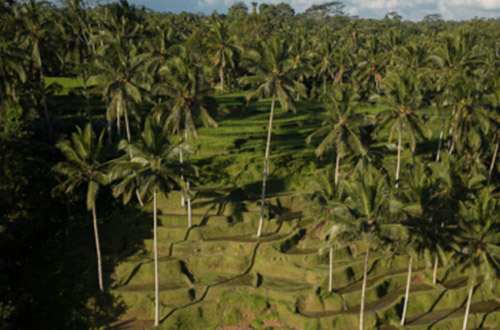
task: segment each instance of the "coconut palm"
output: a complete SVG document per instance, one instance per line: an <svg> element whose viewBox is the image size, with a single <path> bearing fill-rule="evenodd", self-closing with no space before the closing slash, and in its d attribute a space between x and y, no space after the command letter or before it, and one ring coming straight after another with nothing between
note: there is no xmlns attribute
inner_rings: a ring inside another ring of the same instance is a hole
<svg viewBox="0 0 500 330"><path fill-rule="evenodd" d="M363 241L366 249L364 266L360 308L360 329L363 329L364 308L367 276L370 250L380 241L381 237L385 236L391 239L402 232L402 227L393 225L389 220L389 202L391 194L390 188L387 182L387 177L372 167L371 166L354 176L348 181L343 181L345 192L348 196L343 204L343 207L338 207L334 213L337 219L343 223L354 229L357 234Z"/></svg>
<svg viewBox="0 0 500 330"><path fill-rule="evenodd" d="M436 85L437 91L441 93L441 99L439 103L439 109L443 116L436 159L439 161L439 157L444 137L445 123L451 103L451 93L456 87L460 85L459 79L461 75L468 75L471 71L476 63L479 63L481 59L479 52L479 48L472 36L460 31L449 33L444 33L434 47L430 49L429 61L435 64L433 70L437 78ZM456 113L456 107L453 106L453 114Z"/></svg>
<svg viewBox="0 0 500 330"><path fill-rule="evenodd" d="M405 246L405 250L410 255L407 281L401 323L402 327L405 322L410 289L413 258L419 256L435 256L433 279L435 285L438 257L445 265L447 261L445 252L453 242L454 211L447 199L447 195L443 189L443 184L437 174L435 176L433 170L418 161L407 173L407 185L396 200L391 201L392 207L404 214L404 220L409 232L409 240ZM434 168L442 170L444 165L435 163Z"/></svg>
<svg viewBox="0 0 500 330"><path fill-rule="evenodd" d="M105 164L102 161L102 152L104 131L103 130L97 139L89 124L87 124L83 130L77 126L77 131L71 135L71 140L64 140L56 144L57 148L64 154L66 160L59 163L54 167L55 172L65 176L66 180L54 188L53 193L62 192L67 194L74 193L79 186L85 183L87 184L86 205L88 210L92 210L93 223L95 240L97 257L98 279L100 292L104 291L102 275L102 267L100 245L98 230L96 210L96 200L101 185L107 184L108 178L104 168Z"/></svg>
<svg viewBox="0 0 500 330"><path fill-rule="evenodd" d="M55 20L50 18L45 7L49 4L44 1L37 2L33 0L28 0L22 8L23 14L23 25L24 29L22 33L20 47L29 51L34 69L38 70L39 87L42 97L43 106L49 132L52 133L52 126L48 109L45 92L44 54L44 39L48 30L58 30L61 34L64 33L62 26Z"/></svg>
<svg viewBox="0 0 500 330"><path fill-rule="evenodd" d="M320 157L333 146L336 150L335 175L334 182L336 187L338 185L340 161L346 154L349 149L360 154L365 154L365 149L360 140L358 126L360 117L356 110L359 105L358 101L359 97L356 89L351 85L346 84L334 87L332 93L327 96L324 103L326 110L322 115L323 118L322 127L317 130L307 137L307 141L309 144L314 137L323 136L325 137L316 149L316 155Z"/></svg>
<svg viewBox="0 0 500 330"><path fill-rule="evenodd" d="M275 101L278 100L283 111L295 110L295 104L292 96L298 93L304 96L305 92L305 86L294 79L303 68L297 67L290 53L291 49L284 41L280 41L276 37L272 37L266 42L260 42L261 52L254 50L247 51L246 58L255 66L255 75L243 77L239 81L245 85L251 85L255 87L246 94L247 101L266 96L271 96L271 105L267 138L264 165L260 218L257 236L261 237L264 214L266 183L268 172L268 167L272 129L272 125L274 114Z"/></svg>
<svg viewBox="0 0 500 330"><path fill-rule="evenodd" d="M188 55L186 49L183 49L183 54L169 60L165 65L160 68L159 74L168 76L168 82L164 84L158 84L156 87L156 92L166 96L166 100L157 106L157 111L161 117L165 117L165 128L181 136L183 130L184 140L184 146L186 153L186 160L189 165L190 141L197 136L197 122L200 121L206 126L217 127L217 123L213 118L211 114L212 108L214 104L213 99L209 97L211 91L204 85L203 68L199 65L195 64L195 60ZM186 182L186 188L188 207L188 226L192 227L191 198L190 183L188 179ZM183 162L181 153L181 162Z"/></svg>
<svg viewBox="0 0 500 330"><path fill-rule="evenodd" d="M142 199L153 198L153 220L155 287L155 326L159 325L159 287L157 233L157 195L160 193L167 195L171 190L174 185L182 185L179 179L180 175L180 164L175 161L177 149L169 140L167 131L163 129L162 125L158 122L151 118L147 118L144 125L144 129L137 142L129 142L123 139L119 145L119 149L125 152L126 155L120 159L116 160L111 169L110 176L111 180L120 180L118 184L113 187L113 194L115 197L122 196L124 203L128 203L134 191L138 189Z"/></svg>
<svg viewBox="0 0 500 330"><path fill-rule="evenodd" d="M493 171L495 167L497 157L500 145L500 79L497 77L492 79L490 90L483 98L490 107L488 113L490 120L490 124L493 137L494 145L495 145L493 154L490 162L490 166L488 171L487 186L489 187L491 183Z"/></svg>
<svg viewBox="0 0 500 330"><path fill-rule="evenodd" d="M338 207L342 207L342 202L345 202L346 195L337 192L337 186L332 179L334 175L330 166L325 169L325 172L314 178L307 186L307 191L303 196L309 206L305 210L305 214L312 217L317 221L327 222L330 227L327 233L327 240L324 246L320 249L320 253L324 250L328 250L329 256L329 266L328 291L332 291L333 287L333 257L334 251L350 245L358 235L352 223L345 223L337 221L335 216Z"/></svg>
<svg viewBox="0 0 500 330"><path fill-rule="evenodd" d="M468 200L460 202L460 234L458 238L459 242L457 253L457 257L460 263L463 268L472 267L472 272L470 276L469 283L468 296L466 305L463 325L463 329L466 329L474 287L476 283L478 271L485 274L485 281L490 283L492 287L497 275L500 270L500 241L499 237L500 229L500 224L497 216L500 211L500 204L497 196L493 195L491 189L483 188Z"/></svg>
<svg viewBox="0 0 500 330"><path fill-rule="evenodd" d="M224 78L226 69L235 68L235 63L234 59L237 49L235 45L235 35L230 35L228 24L224 21L216 21L211 25L207 41L207 46L211 53L211 64L218 69L220 82L220 91L223 92L225 79Z"/></svg>
<svg viewBox="0 0 500 330"><path fill-rule="evenodd" d="M129 122L129 114L137 114L136 111L137 104L142 100L142 90L149 88L143 84L142 74L145 61L148 57L148 54L139 52L135 45L123 40L117 40L111 39L110 43L103 47L99 48L97 52L98 56L95 62L95 66L99 73L90 77L87 83L97 85L102 89L103 97L109 101L106 111L106 118L108 122L108 138L111 139L111 123L115 118L117 121L117 126L118 134L121 134L121 127L120 123L122 114L124 117L127 140L131 141L131 136Z"/></svg>
<svg viewBox="0 0 500 330"><path fill-rule="evenodd" d="M330 31L324 30L322 32L322 36L316 40L316 44L317 49L316 54L316 63L314 69L316 75L322 79L322 86L323 93L326 93L327 87L327 79L335 76L336 72L335 61L335 57L337 56L338 46L338 40L333 40L330 36Z"/></svg>
<svg viewBox="0 0 500 330"><path fill-rule="evenodd" d="M388 144L390 144L396 132L398 135L397 160L395 178L395 187L399 186L400 167L401 163L402 139L403 133L407 134L414 162L417 136L429 138L432 133L418 114L418 110L421 103L420 84L419 77L417 73L404 67L399 67L390 71L382 81L383 95L376 95L372 98L389 108L380 114L381 123L380 128L389 125L389 133Z"/></svg>

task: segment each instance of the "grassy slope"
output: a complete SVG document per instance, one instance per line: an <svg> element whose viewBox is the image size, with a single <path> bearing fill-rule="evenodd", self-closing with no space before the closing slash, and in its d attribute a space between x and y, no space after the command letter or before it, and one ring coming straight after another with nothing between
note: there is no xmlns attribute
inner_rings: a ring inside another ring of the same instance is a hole
<svg viewBox="0 0 500 330"><path fill-rule="evenodd" d="M197 137L192 143L193 161L204 168L198 188L194 189L193 208L195 227L187 231L185 212L180 205L180 194L176 192L160 199L160 223L159 234L162 329L227 328L231 326L284 329L357 329L363 256L350 257L346 251L335 251L334 293L326 292L328 269L326 255L319 253L326 236L327 225L302 217L301 211L304 207L299 195L305 181L316 173L316 169L332 159L316 160L313 146L305 145L304 138L318 126L316 116L321 110L319 103L300 101L297 113L283 113L278 109L274 123L271 154L270 179L267 214L272 220L265 223L264 236L260 241L255 238L258 216L258 205L268 118L269 99L245 106L241 92L218 97L219 109L218 128L200 128ZM466 296L467 278L456 270L439 269L440 285L431 285L431 271L420 260L415 267L408 313L409 327L414 328L452 329L460 327ZM125 231L123 240L127 242L133 235L142 237L142 243L108 275L112 293L122 301L127 309L113 325L122 328L146 328L152 326L153 308L153 275L151 234L149 228L145 233ZM365 321L367 328L397 328L405 284L407 256L400 256L390 259L384 253L374 253L371 259ZM500 308L488 288L475 290L470 327L476 322L486 327L500 323L500 315L491 311ZM418 157L431 157L434 145L424 144L419 149L425 152ZM363 111L374 115L382 109L368 106ZM128 252L110 249L107 258L112 259L114 254ZM394 163L394 154L384 160L389 164ZM432 125L435 137L440 125L436 123ZM377 144L381 147L387 143L383 136ZM113 242L126 250L127 244ZM411 159L406 150L403 157Z"/></svg>

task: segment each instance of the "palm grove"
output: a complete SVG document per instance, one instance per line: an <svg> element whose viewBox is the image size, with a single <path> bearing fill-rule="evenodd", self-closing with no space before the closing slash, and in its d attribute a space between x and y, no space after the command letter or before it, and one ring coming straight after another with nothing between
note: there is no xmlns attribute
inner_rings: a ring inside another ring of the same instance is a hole
<svg viewBox="0 0 500 330"><path fill-rule="evenodd" d="M400 323L404 325L411 284L412 261L423 257L432 269L435 284L439 265L462 267L469 277L469 293L462 327L466 329L472 294L480 279L494 285L500 269L498 184L497 156L500 143L500 51L498 22L475 19L464 23L444 21L437 15L429 15L419 23L405 22L395 12L378 21L346 16L339 1L316 5L298 15L285 2L276 5L235 3L226 15L213 15L159 13L129 5L126 1L104 5L80 0L64 0L56 7L44 2L0 2L0 126L2 175L0 180L1 208L0 241L2 251L12 251L15 246L25 247L0 258L1 291L0 314L10 326L22 325L30 296L13 283L27 268L16 263L26 249L58 250L43 242L64 235L91 220L95 247L96 285L102 295L106 292L99 232L101 207L106 217L121 207L121 201L153 206L155 289L154 319L157 326L161 316L158 299L158 278L169 274L158 274L157 223L157 195L167 196L172 189L182 190L187 226L194 226L191 217L191 185L212 183L203 164L191 164L190 154L200 126L217 127L217 95L244 90L246 102L267 97L270 101L267 134L262 146L261 216L255 235L261 237L267 209L265 199L272 158L273 119L276 111L297 111L300 101L322 102L324 111L313 115L317 127L305 140L316 149L318 169L314 177L304 175L302 193L309 206L306 211L317 221L327 221L331 228L325 245L331 268L334 251L358 244L365 256L359 324L363 329L364 297L371 251L379 250L409 255L408 279ZM64 86L46 83L46 76L77 77L83 80L78 94L84 101L77 112L51 100ZM73 313L64 322L89 322L92 318ZM38 151L20 150L17 146L30 146ZM34 227L26 220L30 218L38 220ZM328 291L333 290L331 270ZM87 300L90 294L78 291ZM47 318L55 311L45 310Z"/></svg>

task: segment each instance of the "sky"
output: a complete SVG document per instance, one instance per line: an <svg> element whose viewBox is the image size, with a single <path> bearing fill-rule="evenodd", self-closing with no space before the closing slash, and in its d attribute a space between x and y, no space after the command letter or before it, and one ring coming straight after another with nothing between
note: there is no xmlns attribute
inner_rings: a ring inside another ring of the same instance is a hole
<svg viewBox="0 0 500 330"><path fill-rule="evenodd" d="M483 18L500 17L500 0L346 0L341 2L345 4L344 11L351 15L356 15L362 18L383 18L386 13L390 11L396 11L406 20L418 21L427 15L439 13L447 20L465 20L476 17ZM161 11L177 13L184 11L196 13L203 13L210 14L215 10L220 13L227 13L228 8L238 0L129 0L129 2L143 7L143 5L156 11ZM251 2L254 1L259 3L272 3L276 4L282 2L288 3L294 8L296 13L302 12L312 5L328 2L328 0L244 0L248 7L252 9Z"/></svg>

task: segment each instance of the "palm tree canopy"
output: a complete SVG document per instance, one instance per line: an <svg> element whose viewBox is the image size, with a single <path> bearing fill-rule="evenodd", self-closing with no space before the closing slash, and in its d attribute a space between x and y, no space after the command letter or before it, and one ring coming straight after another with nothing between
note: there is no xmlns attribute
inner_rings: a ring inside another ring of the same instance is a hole
<svg viewBox="0 0 500 330"><path fill-rule="evenodd" d="M299 73L304 70L302 66L297 65L291 53L292 49L286 42L275 37L271 37L267 42L260 42L261 51L254 50L248 50L244 56L254 67L254 75L243 77L239 80L241 84L256 86L256 88L249 91L246 95L247 101L263 97L275 95L279 101L282 109L286 112L290 109L296 111L296 106L294 100L291 96L297 93L302 96L305 96L305 86L301 83L295 80Z"/></svg>
<svg viewBox="0 0 500 330"><path fill-rule="evenodd" d="M334 86L332 93L328 94L324 102L326 110L322 115L323 120L322 127L317 130L307 137L308 144L314 137L324 136L324 138L317 148L315 153L319 156L323 155L330 147L335 146L338 152L343 156L349 147L354 151L362 154L366 153L365 149L359 137L359 127L360 115L356 112L358 105L359 95L354 87L348 84Z"/></svg>
<svg viewBox="0 0 500 330"><path fill-rule="evenodd" d="M118 179L122 180L113 188L113 194L117 196L123 195L123 203L128 203L134 191L138 188L141 197L151 196L154 189L167 193L175 186L184 186L180 179L181 165L175 161L179 149L168 140L168 132L164 130L158 121L150 117L145 120L144 129L140 135L138 141L129 142L123 139L119 144L119 149L125 152L125 156L117 160L111 165L110 176L111 181ZM192 173L186 168L184 168L183 176L188 176Z"/></svg>
<svg viewBox="0 0 500 330"><path fill-rule="evenodd" d="M67 177L65 181L54 188L53 193L60 191L66 193L70 193L83 183L88 183L86 204L89 211L97 197L100 185L106 185L108 182L108 177L104 170L104 165L101 161L104 131L102 131L97 140L89 124L87 124L83 130L78 126L76 132L72 133L71 140L63 140L56 144L57 148L62 152L67 161L60 162L54 167L54 171Z"/></svg>

